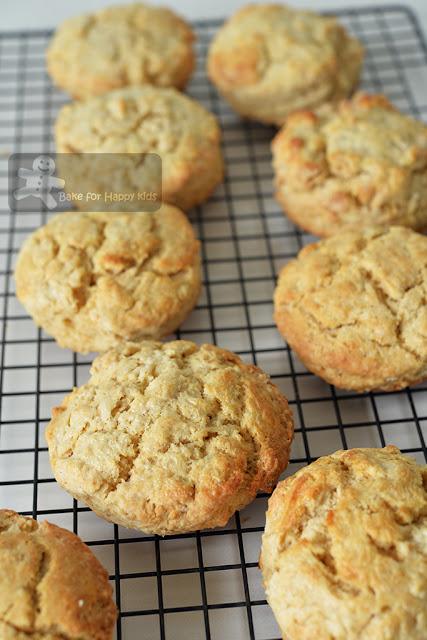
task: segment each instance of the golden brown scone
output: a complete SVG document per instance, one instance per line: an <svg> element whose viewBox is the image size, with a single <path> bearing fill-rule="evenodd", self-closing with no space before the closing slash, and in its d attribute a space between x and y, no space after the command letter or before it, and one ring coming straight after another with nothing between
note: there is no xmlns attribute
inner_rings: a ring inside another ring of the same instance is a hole
<svg viewBox="0 0 427 640"><path fill-rule="evenodd" d="M53 38L47 52L47 63L48 71L56 85L78 98L85 98L129 85L149 84L158 86L184 88L193 70L194 56L192 45L195 36L188 24L169 9L137 3L129 5L108 7L95 13L71 18L61 25Z"/></svg>
<svg viewBox="0 0 427 640"><path fill-rule="evenodd" d="M255 498L258 491L270 491L287 464L293 432L292 416L286 400L263 372L254 366L245 364L234 354L211 345L198 346L188 341L161 342L145 341L139 344L124 343L94 360L89 382L71 393L53 412L46 436L54 475L61 486L104 518L127 527L163 535L225 525L229 518Z"/></svg>
<svg viewBox="0 0 427 640"><path fill-rule="evenodd" d="M169 205L163 205L156 213L84 213L70 212L57 215L27 238L19 254L15 274L17 296L39 326L55 337L59 345L83 353L91 351L103 351L123 340L166 336L177 328L196 304L201 285L199 245L188 219L181 211Z"/></svg>
<svg viewBox="0 0 427 640"><path fill-rule="evenodd" d="M275 292L275 320L279 330L309 370L338 387L360 391L379 389L391 392L427 378L427 238L405 227L371 227L361 231L347 231L304 248L295 259L288 263L281 272Z"/></svg>
<svg viewBox="0 0 427 640"><path fill-rule="evenodd" d="M111 640L117 614L107 573L87 546L74 534L45 521L40 523L30 518L25 518L10 510L0 510L0 639L8 640Z"/></svg>
<svg viewBox="0 0 427 640"><path fill-rule="evenodd" d="M135 178L126 171L122 176L115 176L115 190L132 191L141 180L139 172L141 162L138 154L153 153L160 155L162 163L162 199L185 210L204 201L223 178L223 163L220 145L220 131L216 118L195 101L173 89L166 89L148 86L124 88L83 102L76 102L64 106L59 113L55 129L57 151L61 153L86 153L135 154ZM95 163L92 169L94 183L102 186L103 178L105 190L111 189L111 175L100 176ZM93 204L82 201L75 204L80 208L92 209Z"/></svg>
<svg viewBox="0 0 427 640"><path fill-rule="evenodd" d="M339 105L324 105L316 111L303 111L292 115L273 141L272 146L274 161L276 196L288 217L301 227L318 236L330 236L349 226L363 227L372 224L401 225L420 230L427 228L427 125L401 113L382 95L370 95L359 93L351 100L342 101Z"/></svg>
<svg viewBox="0 0 427 640"><path fill-rule="evenodd" d="M363 49L359 41L349 35L334 17L324 17L311 12L296 10L280 4L253 4L242 8L224 24L214 38L208 53L208 75L224 97L239 114L252 119L277 125L283 124L290 113L299 109L313 108L327 101L337 100L349 95L358 82L363 58Z"/></svg>
<svg viewBox="0 0 427 640"><path fill-rule="evenodd" d="M427 468L402 455L396 447L390 446L381 449L355 449L337 452L319 459L279 484L270 499L262 545L261 563L268 600L284 636L290 640L425 640L427 627Z"/></svg>

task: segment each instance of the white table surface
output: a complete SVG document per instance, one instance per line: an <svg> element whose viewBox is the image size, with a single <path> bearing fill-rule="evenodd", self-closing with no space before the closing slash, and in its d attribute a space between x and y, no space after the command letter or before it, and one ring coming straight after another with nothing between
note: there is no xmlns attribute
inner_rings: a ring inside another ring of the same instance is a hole
<svg viewBox="0 0 427 640"><path fill-rule="evenodd" d="M67 17L80 13L88 12L108 5L121 3L126 4L131 0L44 0L40 1L30 0L1 0L0 5L1 9L0 30L12 30L46 28L54 27ZM221 18L229 15L239 7L253 0L169 0L163 1L151 0L151 4L170 6L189 19L212 18ZM303 0L289 0L289 3L296 7L315 9L329 9L358 6L365 6L395 4L405 5L413 9L418 15L425 32L427 33L427 0L374 0L351 0L347 2L343 0Z"/></svg>

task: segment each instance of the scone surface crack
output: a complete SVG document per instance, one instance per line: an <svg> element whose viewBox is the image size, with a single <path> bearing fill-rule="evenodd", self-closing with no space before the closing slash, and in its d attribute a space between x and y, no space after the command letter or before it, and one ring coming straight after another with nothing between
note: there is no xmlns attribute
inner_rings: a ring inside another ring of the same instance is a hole
<svg viewBox="0 0 427 640"><path fill-rule="evenodd" d="M279 329L310 370L337 386L361 391L378 388L389 390L401 388L426 378L427 372L427 238L403 227L372 227L362 232L350 231L307 247L282 270L275 293L275 318Z"/></svg>
<svg viewBox="0 0 427 640"><path fill-rule="evenodd" d="M292 418L286 400L263 372L253 366L245 365L234 354L209 345L198 347L191 342L179 341L163 344L144 340L141 344L128 343L108 352L94 361L90 381L67 397L61 406L55 409L47 434L51 461L57 481L67 490L105 518L128 527L161 534L190 531L206 527L223 526L234 513L253 499L258 491L270 491L287 464L293 429Z"/></svg>
<svg viewBox="0 0 427 640"><path fill-rule="evenodd" d="M200 267L199 244L185 215L173 206L163 205L156 213L67 213L56 216L27 239L19 256L16 271L17 295L36 321L57 339L60 345L81 352L105 350L122 339L138 339L145 336L160 337L176 329L195 304L200 290Z"/></svg>

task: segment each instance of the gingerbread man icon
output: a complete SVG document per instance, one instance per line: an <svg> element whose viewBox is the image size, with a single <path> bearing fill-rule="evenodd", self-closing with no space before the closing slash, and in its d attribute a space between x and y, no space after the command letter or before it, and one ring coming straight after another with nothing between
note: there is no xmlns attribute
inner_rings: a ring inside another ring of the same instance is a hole
<svg viewBox="0 0 427 640"><path fill-rule="evenodd" d="M55 170L55 162L50 156L44 155L40 155L33 160L33 170L22 167L18 169L18 176L26 180L26 185L16 190L13 195L16 200L20 200L32 196L41 199L47 208L52 209L56 207L57 203L51 192L52 189L60 189L64 187L65 183L63 179L52 177Z"/></svg>

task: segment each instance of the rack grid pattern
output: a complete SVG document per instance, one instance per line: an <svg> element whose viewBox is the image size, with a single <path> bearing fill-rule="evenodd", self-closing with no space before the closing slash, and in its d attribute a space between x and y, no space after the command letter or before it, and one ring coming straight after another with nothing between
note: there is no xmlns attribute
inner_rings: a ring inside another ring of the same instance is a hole
<svg viewBox="0 0 427 640"><path fill-rule="evenodd" d="M53 88L45 72L44 53L51 31L0 34L0 347L0 507L8 507L37 518L46 518L79 534L108 569L120 612L116 634L118 640L278 640L280 634L266 601L257 564L267 496L260 494L254 503L233 518L225 528L164 538L133 532L105 522L61 490L52 477L43 433L52 409L72 387L86 381L91 359L58 348L52 339L37 329L15 298L13 272L16 257L23 238L46 220L46 213L10 213L7 207L7 156L12 152L48 152L53 150L52 127L57 111L69 98ZM308 373L280 337L272 321L272 295L278 270L313 238L299 231L284 217L274 200L269 145L275 130L239 120L222 101L205 77L204 64L207 47L220 22L195 22L198 37L197 50L199 65L188 92L217 115L222 125L227 177L212 199L189 215L203 244L204 289L198 306L177 336L227 347L266 370L287 396L295 414L296 432L288 475L317 457L343 447L396 445L421 461L427 459L427 384L396 393L355 394L337 390ZM427 49L417 19L404 7L394 6L378 9L342 9L337 12L343 23L364 42L367 52L362 86L367 90L385 92L401 110L427 120Z"/></svg>

